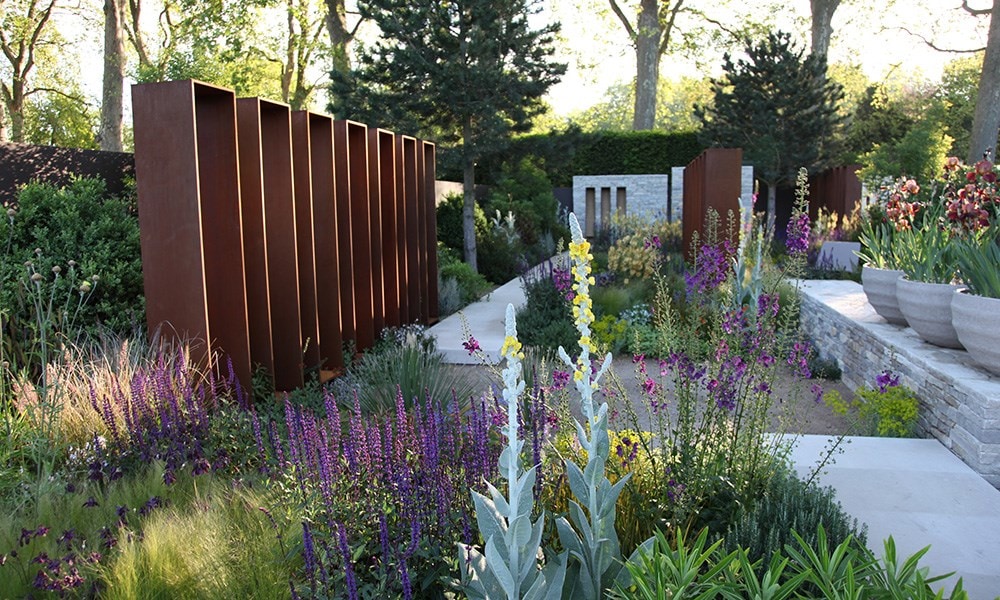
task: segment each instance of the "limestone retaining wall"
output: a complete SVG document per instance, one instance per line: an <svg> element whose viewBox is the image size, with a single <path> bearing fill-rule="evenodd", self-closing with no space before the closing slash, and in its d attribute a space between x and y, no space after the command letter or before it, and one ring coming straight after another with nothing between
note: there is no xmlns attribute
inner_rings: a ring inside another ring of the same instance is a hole
<svg viewBox="0 0 1000 600"><path fill-rule="evenodd" d="M843 381L853 389L863 386L874 386L875 377L886 368L900 375L902 383L915 390L920 400L919 426L924 434L937 439L993 485L1000 488L1000 380L971 365L965 351L944 349L922 342L911 329L892 325L877 315L868 303L860 284L849 281L807 281L802 284L802 326L822 357L836 360L843 372Z"/></svg>

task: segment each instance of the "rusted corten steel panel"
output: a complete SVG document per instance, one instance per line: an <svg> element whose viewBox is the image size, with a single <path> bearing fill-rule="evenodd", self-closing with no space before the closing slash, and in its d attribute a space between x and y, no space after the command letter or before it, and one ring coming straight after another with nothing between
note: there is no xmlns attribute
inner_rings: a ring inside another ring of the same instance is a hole
<svg viewBox="0 0 1000 600"><path fill-rule="evenodd" d="M423 141L424 171L425 205L427 209L423 223L426 231L427 249L427 292L428 324L436 323L439 318L439 304L438 287L436 211L435 183L436 177L436 145L431 142Z"/></svg>
<svg viewBox="0 0 1000 600"><path fill-rule="evenodd" d="M244 255L244 276L247 290L248 328L252 363L273 378L274 364L272 345L269 286L267 260L267 245L264 224L264 184L263 180L259 112L256 101L251 100L237 101L238 146L240 169L240 184Z"/></svg>
<svg viewBox="0 0 1000 600"><path fill-rule="evenodd" d="M313 191L310 129L308 111L293 111L292 116L293 171L294 177L294 203L296 230L301 335L304 346L303 356L305 370L315 370L321 366L320 349L321 339L319 333L317 305L316 272L313 230Z"/></svg>
<svg viewBox="0 0 1000 600"><path fill-rule="evenodd" d="M421 307L421 290L420 252L419 239L420 223L418 219L418 169L417 140L409 136L403 136L403 173L404 179L402 203L405 215L405 221L406 291L408 322L422 322L423 313Z"/></svg>
<svg viewBox="0 0 1000 600"><path fill-rule="evenodd" d="M811 176L809 182L809 206L810 216L814 221L818 216L818 212L821 207L829 213L834 213L846 217L853 212L861 198L862 188L857 172L861 165L854 165L835 167Z"/></svg>
<svg viewBox="0 0 1000 600"><path fill-rule="evenodd" d="M351 274L353 278L354 294L355 336L358 350L362 351L374 346L374 329L372 291L372 271L369 198L368 193L368 172L367 127L363 124L347 121L346 126L352 248Z"/></svg>
<svg viewBox="0 0 1000 600"><path fill-rule="evenodd" d="M335 211L335 194L333 136L333 119L327 116L309 113L311 148L313 216L312 227L315 253L317 308L319 326L320 356L325 368L343 368L343 355L341 329L340 287L338 254L337 221Z"/></svg>
<svg viewBox="0 0 1000 600"><path fill-rule="evenodd" d="M367 143L368 157L369 224L371 267L373 328L377 337L385 325L385 298L382 247L382 230L384 226L381 214L381 198L382 190L380 152L380 129L369 129Z"/></svg>
<svg viewBox="0 0 1000 600"><path fill-rule="evenodd" d="M393 143L395 159L395 177L396 193L394 201L395 210L397 278L399 294L399 311L401 324L410 323L409 302L407 287L407 276L408 272L406 250L405 171L403 142L404 144L404 136L400 134L395 134Z"/></svg>
<svg viewBox="0 0 1000 600"><path fill-rule="evenodd" d="M396 220L397 214L396 200L397 196L397 167L395 137L393 133L380 129L376 131L378 155L380 213L381 223L380 231L381 245L384 322L386 326L397 327L402 323L400 316L400 292L397 226Z"/></svg>
<svg viewBox="0 0 1000 600"><path fill-rule="evenodd" d="M422 140L417 139L415 145L417 167L415 207L417 226L418 290L420 301L420 322L425 324L429 323L428 282L429 278L428 263L428 238L425 224L427 217L427 190L424 183L426 167Z"/></svg>
<svg viewBox="0 0 1000 600"><path fill-rule="evenodd" d="M237 164L235 98L231 91L191 81L133 85L138 204L148 327L183 339L208 341L210 348L196 344L192 349L203 364L212 366L212 351L222 351L231 359L234 371L244 385L249 385L251 373L243 265L240 205Z"/></svg>
<svg viewBox="0 0 1000 600"><path fill-rule="evenodd" d="M694 230L703 236L705 232L705 219L709 209L713 209L721 218L720 234L724 234L730 229L724 225L728 214L738 215L740 210L738 201L741 191L742 149L710 148L697 157L684 169L684 214L683 223L684 245L689 260L694 259L691 255L691 245Z"/></svg>
<svg viewBox="0 0 1000 600"><path fill-rule="evenodd" d="M302 386L304 378L303 372L301 322L295 213L291 129L291 112L287 105L251 98L237 101L242 123L252 123L255 115L258 124L260 149L260 161L254 162L249 159L240 168L261 170L263 183L264 228L266 240L272 344L275 389L283 391L291 390ZM240 135L247 134L241 126ZM255 135L251 127L248 135Z"/></svg>
<svg viewBox="0 0 1000 600"><path fill-rule="evenodd" d="M338 259L338 275L340 290L341 324L343 341L357 341L355 322L353 266L350 183L348 151L347 121L334 121L334 143L335 191L334 195L337 237Z"/></svg>

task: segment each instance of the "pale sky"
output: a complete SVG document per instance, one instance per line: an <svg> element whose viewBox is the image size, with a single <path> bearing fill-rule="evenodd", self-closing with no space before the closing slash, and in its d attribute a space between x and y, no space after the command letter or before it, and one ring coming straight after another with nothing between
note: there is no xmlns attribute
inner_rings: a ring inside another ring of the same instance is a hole
<svg viewBox="0 0 1000 600"><path fill-rule="evenodd" d="M833 22L834 33L830 50L831 62L860 64L868 77L877 80L887 77L938 79L946 62L965 55L937 52L916 38L895 27L901 25L932 39L937 45L953 48L971 48L985 46L987 18L975 19L958 9L962 0L895 0L887 10L883 2L861 14L854 6L868 4L868 0L842 0ZM633 81L635 68L634 52L620 23L608 10L608 0L543 0L547 10L538 18L555 18L562 22L562 45L559 59L568 63L569 69L562 82L551 89L548 100L558 114L565 115L586 108L602 100L605 90L613 84ZM805 47L809 40L809 0L737 0L729 5L759 15L771 10L777 27L789 31ZM85 91L97 106L100 100L102 25L96 17L79 31L79 67ZM721 52L705 48L694 58L677 55L666 55L661 64L661 77L674 78L685 76L719 75ZM688 0L688 5L718 11L711 16L732 23L741 17L727 8L723 0ZM620 0L633 19L637 1ZM989 0L969 0L973 7L985 6ZM126 111L130 109L130 93L125 89ZM325 99L317 103L320 111L325 104Z"/></svg>
<svg viewBox="0 0 1000 600"><path fill-rule="evenodd" d="M895 28L900 24L933 40L939 47L972 48L985 46L987 19L971 17L959 9L962 0L896 0L891 8L869 8L867 14L860 14L853 8L866 0L843 0L832 21L834 32L829 54L831 63L860 64L868 78L921 76L934 81L939 79L944 65L952 59L967 55L937 52L915 37ZM569 64L569 69L562 82L550 91L550 102L558 114L564 115L586 108L601 100L605 89L614 83L631 82L635 75L635 56L621 24L608 9L608 0L547 0L549 10L563 25L562 35L570 48L559 58ZM743 0L742 4L732 3L755 12L775 7L777 27L790 32L804 48L809 44L809 0ZM701 66L694 60L677 55L665 56L661 64L661 77L672 78L720 74L721 52L700 52ZM976 8L987 5L988 0L970 0L970 5ZM708 7L709 2L690 0L691 5ZM629 16L634 19L635 7ZM581 10L581 4L590 10Z"/></svg>

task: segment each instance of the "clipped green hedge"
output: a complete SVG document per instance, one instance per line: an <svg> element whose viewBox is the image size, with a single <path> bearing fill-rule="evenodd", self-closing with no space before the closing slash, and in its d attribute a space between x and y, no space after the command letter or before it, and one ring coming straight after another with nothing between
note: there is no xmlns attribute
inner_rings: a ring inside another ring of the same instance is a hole
<svg viewBox="0 0 1000 600"><path fill-rule="evenodd" d="M514 139L505 151L478 161L476 179L479 184L495 185L501 176L504 163L515 163L528 156L534 157L554 186L571 186L573 175L636 174L668 173L671 167L686 165L704 150L705 146L699 142L696 132L627 131L583 132L575 127L562 131L524 136ZM441 149L438 155L438 179L461 181L462 177L458 152L454 149Z"/></svg>

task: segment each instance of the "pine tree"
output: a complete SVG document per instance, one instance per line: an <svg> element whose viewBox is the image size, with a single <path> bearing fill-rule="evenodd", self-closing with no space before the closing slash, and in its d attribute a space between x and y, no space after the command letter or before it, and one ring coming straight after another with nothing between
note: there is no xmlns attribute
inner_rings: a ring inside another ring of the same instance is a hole
<svg viewBox="0 0 1000 600"><path fill-rule="evenodd" d="M756 177L768 186L768 227L774 227L776 189L779 185L792 183L800 166L813 172L829 166L836 155L834 132L842 120L837 111L837 103L844 97L840 86L826 77L825 59L820 56L806 55L792 43L788 33L776 32L757 43L747 43L746 50L747 58L734 62L728 53L724 58L724 78L713 81L713 106L696 106L696 114L703 121L702 140L710 146L743 147L745 160L753 164Z"/></svg>
<svg viewBox="0 0 1000 600"><path fill-rule="evenodd" d="M454 0L443 2L414 2L407 0L359 0L360 15L379 26L382 37L371 49L360 49L355 68L347 75L332 72L332 112L340 117L419 134L442 143L461 143L465 190L463 220L465 260L476 269L476 253L474 219L474 176L476 160L505 146L511 134L528 130L532 118L546 109L540 99L565 71L565 65L553 61L553 41L560 27L555 23L533 30L528 18L539 11L538 0Z"/></svg>

